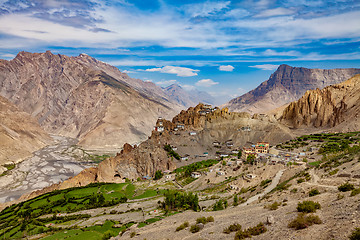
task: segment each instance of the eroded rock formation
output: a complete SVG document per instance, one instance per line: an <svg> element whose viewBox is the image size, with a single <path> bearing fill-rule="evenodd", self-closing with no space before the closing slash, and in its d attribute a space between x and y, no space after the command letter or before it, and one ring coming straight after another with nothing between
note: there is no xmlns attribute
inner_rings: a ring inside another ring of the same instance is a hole
<svg viewBox="0 0 360 240"><path fill-rule="evenodd" d="M280 119L281 121L290 125L296 128L303 126L324 127L337 127L337 129L342 131L359 130L360 124L359 113L360 115L360 75L356 75L345 82L327 87L321 90L319 89L307 91L302 98L295 102L293 102L284 110Z"/></svg>

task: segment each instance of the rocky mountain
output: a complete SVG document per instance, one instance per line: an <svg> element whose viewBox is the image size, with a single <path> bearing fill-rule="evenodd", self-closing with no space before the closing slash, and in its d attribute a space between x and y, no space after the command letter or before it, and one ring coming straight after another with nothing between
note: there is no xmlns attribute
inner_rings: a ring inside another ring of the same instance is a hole
<svg viewBox="0 0 360 240"><path fill-rule="evenodd" d="M12 61L0 60L0 94L34 117L47 132L76 138L80 140L79 144L92 149L112 149L120 147L126 142L134 143L146 139L153 127L153 123L160 116L171 117L182 108L170 99L161 89L154 84L131 78L114 67L93 58L85 54L81 54L77 57L70 57L63 55L55 55L48 51L44 53L36 53L20 52Z"/></svg>
<svg viewBox="0 0 360 240"><path fill-rule="evenodd" d="M0 165L16 162L30 156L32 152L44 146L51 141L50 137L39 125L36 120L27 113L21 111L13 104L6 99L0 96Z"/></svg>
<svg viewBox="0 0 360 240"><path fill-rule="evenodd" d="M185 90L180 86L176 84L173 84L163 89L171 99L175 100L177 103L186 107L196 106L199 103L213 104L214 100L212 96L207 93L203 91L193 90L187 91Z"/></svg>
<svg viewBox="0 0 360 240"><path fill-rule="evenodd" d="M309 90L297 101L293 102L282 112L281 121L288 124L293 127L298 128L303 126L307 127L311 126L316 127L330 127L342 132L351 131L358 131L360 128L360 75L357 75L342 83L326 87L323 89Z"/></svg>
<svg viewBox="0 0 360 240"><path fill-rule="evenodd" d="M311 69L299 67L293 67L286 65L280 65L276 71L272 74L268 80L262 83L255 89L239 97L233 99L221 107L228 107L230 111L238 111L236 112L246 111L252 113L263 113L289 103L297 100L308 90L319 88L321 89L327 86L340 83L355 75L360 73L360 69Z"/></svg>

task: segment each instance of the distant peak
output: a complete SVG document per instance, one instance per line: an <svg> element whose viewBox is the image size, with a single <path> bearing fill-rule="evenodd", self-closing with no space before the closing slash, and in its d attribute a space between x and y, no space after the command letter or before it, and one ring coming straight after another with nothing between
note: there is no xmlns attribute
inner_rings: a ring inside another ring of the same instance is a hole
<svg viewBox="0 0 360 240"><path fill-rule="evenodd" d="M81 53L80 55L79 53L79 57L89 57L89 55L85 53Z"/></svg>
<svg viewBox="0 0 360 240"><path fill-rule="evenodd" d="M277 70L280 70L288 68L293 68L293 67L286 64L281 64L278 68Z"/></svg>
<svg viewBox="0 0 360 240"><path fill-rule="evenodd" d="M166 89L177 88L182 89L182 87L180 85L176 84L172 84L164 88Z"/></svg>

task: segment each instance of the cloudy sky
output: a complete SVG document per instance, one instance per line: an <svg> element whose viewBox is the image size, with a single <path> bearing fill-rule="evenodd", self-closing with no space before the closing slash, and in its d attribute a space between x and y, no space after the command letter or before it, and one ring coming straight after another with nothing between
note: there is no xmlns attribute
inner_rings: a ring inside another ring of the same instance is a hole
<svg viewBox="0 0 360 240"><path fill-rule="evenodd" d="M20 51L40 52L49 51L73 56L84 53L116 66L131 76L156 83L163 87L176 82L187 90L195 88L209 92L221 102L241 94L254 88L268 77L281 64L318 68L360 67L360 0L259 0L215 1L193 0L69 0L0 0L0 58L10 60Z"/></svg>

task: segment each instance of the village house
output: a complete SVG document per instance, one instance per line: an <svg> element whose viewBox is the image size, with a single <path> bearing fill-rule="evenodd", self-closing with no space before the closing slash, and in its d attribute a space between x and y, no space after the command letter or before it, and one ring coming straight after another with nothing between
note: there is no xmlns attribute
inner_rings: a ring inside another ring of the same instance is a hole
<svg viewBox="0 0 360 240"><path fill-rule="evenodd" d="M194 136L198 134L197 133L193 131L189 133L190 136Z"/></svg>
<svg viewBox="0 0 360 240"><path fill-rule="evenodd" d="M199 178L201 175L201 173L199 172L192 172L191 175L192 178Z"/></svg>
<svg viewBox="0 0 360 240"><path fill-rule="evenodd" d="M169 170L165 170L164 169L163 174L170 174L172 172Z"/></svg>
<svg viewBox="0 0 360 240"><path fill-rule="evenodd" d="M255 148L251 147L244 147L243 150L244 155L245 159L250 155L254 155L256 158L257 154L255 150Z"/></svg>
<svg viewBox="0 0 360 240"><path fill-rule="evenodd" d="M177 124L177 126L176 126L179 130L182 129L182 130L185 129L185 125L183 124Z"/></svg>
<svg viewBox="0 0 360 240"><path fill-rule="evenodd" d="M213 146L220 146L222 144L220 142L216 141L214 141L213 144Z"/></svg>
<svg viewBox="0 0 360 240"><path fill-rule="evenodd" d="M239 190L239 187L236 185L229 185L230 189L233 190L237 190L235 191Z"/></svg>
<svg viewBox="0 0 360 240"><path fill-rule="evenodd" d="M187 154L183 156L182 155L181 160L188 160L190 155Z"/></svg>
<svg viewBox="0 0 360 240"><path fill-rule="evenodd" d="M225 172L221 171L217 171L216 174L218 176L224 176L225 174Z"/></svg>
<svg viewBox="0 0 360 240"><path fill-rule="evenodd" d="M155 131L159 132L163 132L164 131L164 127L162 126L155 126Z"/></svg>
<svg viewBox="0 0 360 240"><path fill-rule="evenodd" d="M209 113L209 111L203 110L202 110L198 112L200 115L204 116Z"/></svg>
<svg viewBox="0 0 360 240"><path fill-rule="evenodd" d="M255 146L255 151L258 153L268 153L269 151L269 143L267 142L257 142L257 144Z"/></svg>
<svg viewBox="0 0 360 240"><path fill-rule="evenodd" d="M151 177L146 175L147 176L143 176L142 179L145 180L151 180Z"/></svg>
<svg viewBox="0 0 360 240"><path fill-rule="evenodd" d="M245 127L241 127L239 130L247 132L250 132L251 131L251 127L249 126L243 126Z"/></svg>
<svg viewBox="0 0 360 240"><path fill-rule="evenodd" d="M220 157L221 157L225 158L229 156L229 154L227 153L220 153Z"/></svg>

